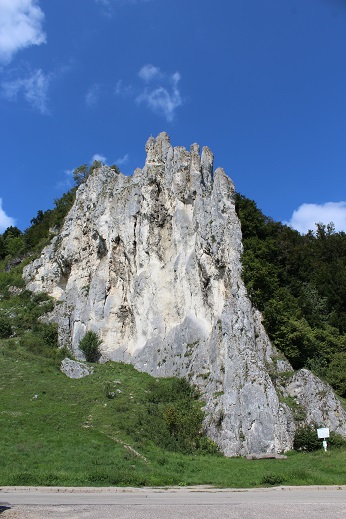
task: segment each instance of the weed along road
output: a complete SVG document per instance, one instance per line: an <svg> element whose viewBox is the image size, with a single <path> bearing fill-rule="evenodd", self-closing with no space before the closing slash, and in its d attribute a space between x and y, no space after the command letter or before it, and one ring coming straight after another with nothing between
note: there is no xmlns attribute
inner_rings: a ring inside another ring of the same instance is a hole
<svg viewBox="0 0 346 519"><path fill-rule="evenodd" d="M4 487L0 488L0 503L1 519L44 519L48 518L89 519L173 519L178 518L199 519L203 517L239 519L307 519L346 519L346 486L333 486L331 487L286 487L262 489L219 489L204 487L170 488L62 488L48 487L44 488Z"/></svg>

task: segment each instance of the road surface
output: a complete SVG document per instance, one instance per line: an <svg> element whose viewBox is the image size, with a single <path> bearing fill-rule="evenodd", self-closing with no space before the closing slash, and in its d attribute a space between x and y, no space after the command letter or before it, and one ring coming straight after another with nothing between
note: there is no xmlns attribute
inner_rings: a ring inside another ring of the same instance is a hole
<svg viewBox="0 0 346 519"><path fill-rule="evenodd" d="M260 519L346 519L346 486L334 487L285 487L265 489L219 489L200 487L162 489L164 488L60 488L48 487L44 488L4 487L0 488L0 505L1 519L121 519Z"/></svg>

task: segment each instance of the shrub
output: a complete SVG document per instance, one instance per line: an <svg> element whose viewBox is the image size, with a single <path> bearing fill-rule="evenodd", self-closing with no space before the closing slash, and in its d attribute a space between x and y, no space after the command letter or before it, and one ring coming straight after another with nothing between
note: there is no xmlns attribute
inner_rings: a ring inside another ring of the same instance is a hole
<svg viewBox="0 0 346 519"><path fill-rule="evenodd" d="M31 332L26 332L20 339L20 345L24 348L31 353L35 355L41 355L43 356L48 352L43 338Z"/></svg>
<svg viewBox="0 0 346 519"><path fill-rule="evenodd" d="M12 329L11 325L7 319L3 317L0 317L0 339L6 339L11 337L12 333Z"/></svg>
<svg viewBox="0 0 346 519"><path fill-rule="evenodd" d="M295 450L306 451L311 452L320 449L322 446L321 441L318 439L316 427L310 426L305 425L298 428L295 434L293 446Z"/></svg>
<svg viewBox="0 0 346 519"><path fill-rule="evenodd" d="M44 342L47 348L54 349L58 347L58 329L56 324L50 323L46 323L38 322L33 326L33 330L34 334L39 336Z"/></svg>
<svg viewBox="0 0 346 519"><path fill-rule="evenodd" d="M296 450L307 451L311 452L322 448L322 441L317 436L317 426L302 426L297 429L294 440L294 449ZM330 437L327 439L328 447L336 448L340 448L345 447L346 441L341 435L334 432L335 431L330 431Z"/></svg>
<svg viewBox="0 0 346 519"><path fill-rule="evenodd" d="M131 426L139 431L138 441L143 441L143 438L166 450L183 453L218 454L218 448L212 441L203 435L203 424L204 414L201 408L203 404L199 399L199 390L195 387L190 385L185 379L168 378L166 379L152 379L148 384L144 397L145 413L136 413L136 424Z"/></svg>
<svg viewBox="0 0 346 519"><path fill-rule="evenodd" d="M333 431L330 432L330 438L326 441L328 442L328 446L330 446L334 448L342 448L346 446L346 439L342 436L340 434L336 433Z"/></svg>
<svg viewBox="0 0 346 519"><path fill-rule="evenodd" d="M98 337L96 333L92 331L88 331L85 335L81 340L79 344L79 348L84 354L87 362L95 363L100 359L101 353L99 347L102 342Z"/></svg>
<svg viewBox="0 0 346 519"><path fill-rule="evenodd" d="M284 479L284 477L283 476L279 474L274 474L270 473L268 474L264 474L261 480L261 484L268 485L280 485L283 483Z"/></svg>

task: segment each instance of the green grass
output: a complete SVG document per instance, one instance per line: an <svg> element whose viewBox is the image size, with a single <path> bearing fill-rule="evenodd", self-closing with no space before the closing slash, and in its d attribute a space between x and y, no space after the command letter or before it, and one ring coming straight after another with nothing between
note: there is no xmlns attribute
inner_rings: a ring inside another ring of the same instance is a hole
<svg viewBox="0 0 346 519"><path fill-rule="evenodd" d="M28 352L17 339L0 340L0 485L64 485L68 486L149 485L188 485L209 484L222 487L253 487L279 484L286 485L315 485L346 484L346 448L310 453L289 453L287 460L258 460L250 461L240 458L227 459L219 455L174 452L170 443L166 449L157 445L156 439L163 441L155 428L160 427L157 414L151 415L154 397L169 390L169 381L152 379L149 375L137 372L132 366L116 363L96 365L94 374L79 380L69 379L59 371L56 360ZM109 391L112 387L116 395L109 399ZM141 457L127 447L134 449Z"/></svg>

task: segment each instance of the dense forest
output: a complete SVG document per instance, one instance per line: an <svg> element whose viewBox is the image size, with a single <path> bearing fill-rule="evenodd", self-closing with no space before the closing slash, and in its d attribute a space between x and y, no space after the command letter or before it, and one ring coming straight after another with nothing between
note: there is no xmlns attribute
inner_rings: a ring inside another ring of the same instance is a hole
<svg viewBox="0 0 346 519"><path fill-rule="evenodd" d="M262 312L266 329L274 345L284 353L295 369L306 367L330 383L341 396L346 396L346 233L336 232L333 223L326 225L317 222L315 231L311 230L306 235L301 235L296 231L263 215L252 200L238 194L236 198L236 210L241 222L243 238L243 277L250 297L254 305Z"/></svg>
<svg viewBox="0 0 346 519"><path fill-rule="evenodd" d="M263 215L254 202L242 195L236 194L236 210L241 222L244 249L242 259L244 281L253 304L262 312L264 325L274 345L283 352L295 369L306 367L331 384L340 396L346 396L346 233L336 232L332 223L325 225L317 222L315 230L303 235L292 229ZM16 227L9 227L0 237L0 287L3 291L8 283L15 284L11 271L17 272L17 284L21 265L26 263L45 246L58 231L74 201L77 188L100 164L95 162L91 167L84 165L74 171L75 186L54 202L54 208L44 212L40 209L31 222L31 226L23 232ZM0 316L0 335L6 336L13 329L5 318ZM117 173L118 168L113 166Z"/></svg>

